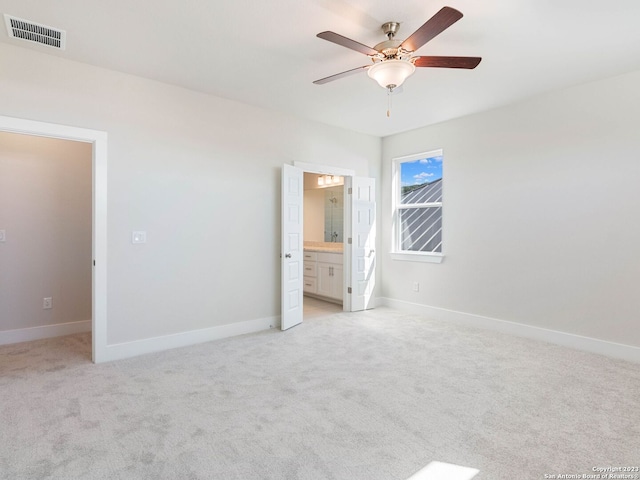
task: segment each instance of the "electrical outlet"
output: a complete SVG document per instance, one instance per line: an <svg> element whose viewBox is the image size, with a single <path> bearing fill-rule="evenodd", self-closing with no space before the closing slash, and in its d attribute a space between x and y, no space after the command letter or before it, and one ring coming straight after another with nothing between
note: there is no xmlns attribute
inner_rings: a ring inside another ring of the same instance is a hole
<svg viewBox="0 0 640 480"><path fill-rule="evenodd" d="M419 282L414 282L413 285L413 291L415 292L419 292Z"/></svg>
<svg viewBox="0 0 640 480"><path fill-rule="evenodd" d="M146 243L146 231L133 231L132 234L132 243L135 244L139 244Z"/></svg>
<svg viewBox="0 0 640 480"><path fill-rule="evenodd" d="M45 297L43 300L43 309L52 309L52 297Z"/></svg>
<svg viewBox="0 0 640 480"><path fill-rule="evenodd" d="M0 229L0 242L5 242L6 240L6 232L3 228L1 231Z"/></svg>

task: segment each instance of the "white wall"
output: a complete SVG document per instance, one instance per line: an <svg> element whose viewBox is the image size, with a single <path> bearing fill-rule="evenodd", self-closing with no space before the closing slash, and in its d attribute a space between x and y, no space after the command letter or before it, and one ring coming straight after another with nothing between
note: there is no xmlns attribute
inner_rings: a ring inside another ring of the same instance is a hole
<svg viewBox="0 0 640 480"><path fill-rule="evenodd" d="M282 164L296 160L353 169L359 175L379 177L381 140L199 93L10 46L0 44L0 104L4 115L101 130L108 133L108 337L109 345L280 315L280 172ZM147 230L147 245L131 245L131 230Z"/></svg>
<svg viewBox="0 0 640 480"><path fill-rule="evenodd" d="M91 271L92 249L91 237L92 193L92 145L84 143L0 132L0 228L6 230L7 241L0 244L0 331L17 330L91 320ZM43 297L53 297L53 309L43 310Z"/></svg>
<svg viewBox="0 0 640 480"><path fill-rule="evenodd" d="M637 291L640 284L640 140L638 119L640 114L640 71L533 98L518 104L383 139L382 200L383 266L383 295L388 298L525 324L640 347L640 331L637 327L640 298ZM391 158L436 149L444 148L444 262L438 265L390 260L391 236ZM412 292L412 283L420 281L420 293Z"/></svg>

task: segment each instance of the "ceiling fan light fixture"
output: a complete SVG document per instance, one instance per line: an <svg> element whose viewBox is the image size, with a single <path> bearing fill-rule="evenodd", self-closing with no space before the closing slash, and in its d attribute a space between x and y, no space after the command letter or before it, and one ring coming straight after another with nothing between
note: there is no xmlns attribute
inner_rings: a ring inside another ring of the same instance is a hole
<svg viewBox="0 0 640 480"><path fill-rule="evenodd" d="M392 89L400 86L411 75L415 72L415 68L414 64L407 60L402 60L394 59L392 60L386 60L375 64L369 68L367 72L369 77L373 79L382 87L386 89Z"/></svg>

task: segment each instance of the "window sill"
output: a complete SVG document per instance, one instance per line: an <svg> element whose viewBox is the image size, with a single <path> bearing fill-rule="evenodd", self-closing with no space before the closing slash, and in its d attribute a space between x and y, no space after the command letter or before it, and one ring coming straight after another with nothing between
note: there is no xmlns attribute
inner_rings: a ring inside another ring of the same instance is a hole
<svg viewBox="0 0 640 480"><path fill-rule="evenodd" d="M432 263L442 263L444 256L443 254L433 253L414 253L404 252L400 253L396 252L392 252L391 255L392 260L407 261L419 262Z"/></svg>

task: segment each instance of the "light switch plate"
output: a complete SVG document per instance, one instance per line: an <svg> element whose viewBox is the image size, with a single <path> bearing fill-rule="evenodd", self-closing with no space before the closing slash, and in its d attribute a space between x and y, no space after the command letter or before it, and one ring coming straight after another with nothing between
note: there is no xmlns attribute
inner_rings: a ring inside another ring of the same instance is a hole
<svg viewBox="0 0 640 480"><path fill-rule="evenodd" d="M146 243L146 231L133 231L132 234L132 243L135 244L139 244Z"/></svg>
<svg viewBox="0 0 640 480"><path fill-rule="evenodd" d="M1 229L0 232L0 242L5 242L6 240L6 231L3 229Z"/></svg>

